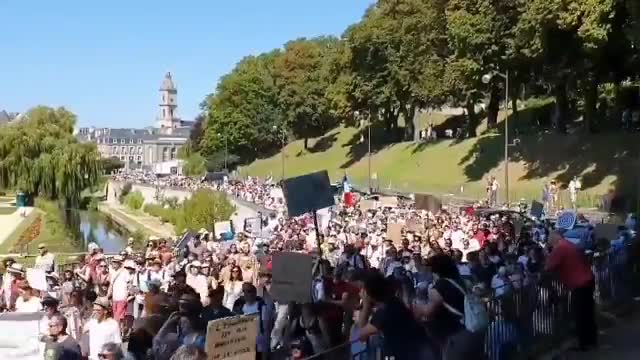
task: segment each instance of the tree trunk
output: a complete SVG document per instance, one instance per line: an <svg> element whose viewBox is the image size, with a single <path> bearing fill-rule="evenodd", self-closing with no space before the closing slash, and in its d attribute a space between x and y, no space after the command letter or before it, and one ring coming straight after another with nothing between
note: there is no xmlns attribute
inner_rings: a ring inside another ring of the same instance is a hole
<svg viewBox="0 0 640 360"><path fill-rule="evenodd" d="M518 99L516 96L512 96L511 99L511 108L512 106L511 112L511 116L512 116L510 120L512 120L517 121L519 116L519 112L517 104Z"/></svg>
<svg viewBox="0 0 640 360"><path fill-rule="evenodd" d="M471 101L467 101L466 106L465 105L467 112L467 133L468 137L475 137L477 136L476 132L478 124L478 120L477 115L475 112L475 104Z"/></svg>
<svg viewBox="0 0 640 360"><path fill-rule="evenodd" d="M556 99L554 112L553 117L553 123L557 133L562 134L566 134L567 127L568 107L568 103L565 79L562 78L554 84L554 95Z"/></svg>
<svg viewBox="0 0 640 360"><path fill-rule="evenodd" d="M623 111L623 100L621 94L620 87L620 83L617 79L614 83L614 105L611 114L612 119L608 119L609 121L613 121L613 128L620 128L622 124L621 118Z"/></svg>
<svg viewBox="0 0 640 360"><path fill-rule="evenodd" d="M411 121L413 125L413 141L417 143L418 142L420 141L420 132L421 130L419 120L420 116L420 111L419 111L417 106L413 106L412 109Z"/></svg>
<svg viewBox="0 0 640 360"><path fill-rule="evenodd" d="M304 149L305 151L308 150L308 139L306 136L304 139Z"/></svg>
<svg viewBox="0 0 640 360"><path fill-rule="evenodd" d="M487 109L487 125L488 129L494 129L497 125L497 120L500 108L500 94L498 86L492 86L490 96L490 100Z"/></svg>
<svg viewBox="0 0 640 360"><path fill-rule="evenodd" d="M418 112L416 111L417 107L414 105L410 105L402 107L402 114L405 122L404 139L416 142L419 141L419 130L420 132L417 116Z"/></svg>
<svg viewBox="0 0 640 360"><path fill-rule="evenodd" d="M583 116L584 122L584 126L583 130L586 132L594 132L596 123L597 105L598 94L596 80L592 76L588 76L585 80L584 85L584 112Z"/></svg>

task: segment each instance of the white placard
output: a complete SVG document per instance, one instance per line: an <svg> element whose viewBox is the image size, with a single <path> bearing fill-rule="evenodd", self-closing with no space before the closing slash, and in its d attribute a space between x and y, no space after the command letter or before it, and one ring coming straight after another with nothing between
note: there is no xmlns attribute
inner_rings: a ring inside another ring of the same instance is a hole
<svg viewBox="0 0 640 360"><path fill-rule="evenodd" d="M2 329L2 335L0 335L0 359L25 360L41 360L43 357L43 343L40 343L38 338L43 326L42 321L45 313L39 312L37 313L4 313L0 314L0 329Z"/></svg>
<svg viewBox="0 0 640 360"><path fill-rule="evenodd" d="M231 222L229 221L225 221L221 222L218 222L214 224L214 228L215 234L216 236L220 236L220 234L231 232L232 232Z"/></svg>
<svg viewBox="0 0 640 360"><path fill-rule="evenodd" d="M30 268L26 270L26 278L30 286L34 289L41 291L47 291L48 288L46 278L46 273L40 269Z"/></svg>

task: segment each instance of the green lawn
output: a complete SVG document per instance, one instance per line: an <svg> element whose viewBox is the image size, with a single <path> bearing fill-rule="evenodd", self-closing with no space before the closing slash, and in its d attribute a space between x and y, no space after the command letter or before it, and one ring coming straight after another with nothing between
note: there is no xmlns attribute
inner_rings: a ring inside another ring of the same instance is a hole
<svg viewBox="0 0 640 360"><path fill-rule="evenodd" d="M520 144L510 149L509 175L511 199L539 199L544 182L554 179L565 185L575 176L581 176L584 190L581 194L580 205L593 206L603 194L614 188L634 196L638 188L638 156L637 135L619 133L558 135L549 133L536 133L521 131ZM500 183L504 185L504 137L498 133L488 133L480 126L478 137L461 141L451 140L440 140L435 143L419 145L407 142L388 145L376 143L376 135L372 136L372 150L371 163L372 173L377 173L380 188L390 188L406 192L423 192L446 193L472 198L484 197L487 177L495 175ZM338 180L346 173L353 182L365 187L368 182L368 165L366 133L362 142L361 134L357 129L339 127L321 137L309 141L309 150L304 150L302 140L291 143L284 149L286 178L324 169L328 170L332 180ZM258 160L238 170L241 175L267 176L271 174L280 179L282 158L280 153L271 157ZM513 124L518 128L525 129L527 124ZM435 124L447 120L440 115ZM568 194L563 194L565 204L568 204Z"/></svg>

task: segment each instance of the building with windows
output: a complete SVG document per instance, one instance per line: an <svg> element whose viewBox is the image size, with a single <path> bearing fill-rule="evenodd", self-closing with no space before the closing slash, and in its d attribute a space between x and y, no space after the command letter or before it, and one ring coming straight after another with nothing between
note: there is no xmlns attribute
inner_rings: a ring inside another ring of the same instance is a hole
<svg viewBox="0 0 640 360"><path fill-rule="evenodd" d="M82 141L95 142L100 152L103 157L115 157L124 162L126 168L139 168L153 170L156 164L178 159L178 150L187 142L194 122L180 119L177 115L176 110L178 105L177 98L177 90L170 73L167 73L160 88L160 111L156 121L156 126L141 129L127 128L78 128L77 137Z"/></svg>

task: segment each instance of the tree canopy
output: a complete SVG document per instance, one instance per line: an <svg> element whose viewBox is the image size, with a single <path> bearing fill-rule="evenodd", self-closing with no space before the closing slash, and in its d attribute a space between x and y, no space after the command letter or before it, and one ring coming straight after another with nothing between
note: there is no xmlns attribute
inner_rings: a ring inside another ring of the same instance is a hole
<svg viewBox="0 0 640 360"><path fill-rule="evenodd" d="M271 154L289 140L305 139L319 136L338 124L353 125L364 119L381 123L390 141L418 141L420 125L417 119L419 111L448 104L463 107L466 114L464 134L474 137L481 117L477 110L480 103L485 103L489 128L495 126L506 83L501 76L493 76L487 85L482 80L484 74L509 74L509 100L517 117L517 99L527 96L551 97L555 99L549 123L556 132L565 133L571 121L580 118L580 125L586 132L619 126L621 109L636 106L624 96L623 87L637 81L640 38L640 6L638 1L628 0L377 0L364 14L361 20L347 28L341 38L325 37L293 40L270 52L245 58L221 79L215 91L207 96L202 107L205 118L199 148L205 155L223 151L225 146L244 160Z"/></svg>
<svg viewBox="0 0 640 360"><path fill-rule="evenodd" d="M68 206L77 206L82 190L95 184L102 172L102 164L95 144L79 143L73 134L77 116L64 108L53 108L38 106L27 112L24 118L17 122L0 127L0 187L10 188L30 194L44 196L48 198L65 200Z"/></svg>

